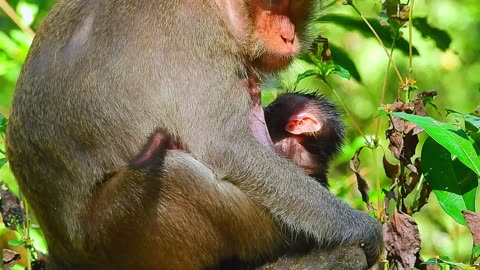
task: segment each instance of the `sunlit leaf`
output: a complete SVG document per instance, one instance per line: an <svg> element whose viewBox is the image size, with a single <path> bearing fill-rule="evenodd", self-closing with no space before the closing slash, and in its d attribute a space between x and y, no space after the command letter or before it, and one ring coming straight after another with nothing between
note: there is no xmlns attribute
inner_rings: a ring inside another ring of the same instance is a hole
<svg viewBox="0 0 480 270"><path fill-rule="evenodd" d="M9 189L18 197L19 195L19 189L18 184L10 169L8 162L7 164L4 164L4 166L0 167L0 180L1 180L6 183Z"/></svg>
<svg viewBox="0 0 480 270"><path fill-rule="evenodd" d="M308 70L303 73L298 75L296 80L295 85L299 83L302 80L306 78L314 76L318 76L320 75L317 71L313 70Z"/></svg>
<svg viewBox="0 0 480 270"><path fill-rule="evenodd" d="M365 37L369 37L373 38L374 36L372 32L368 27L363 20L357 19L350 17L342 15L333 14L330 14L323 16L318 20L324 23L326 21L337 25L347 30L356 31ZM376 19L368 19L368 21L372 26L380 37L387 47L391 47L393 42L390 30L386 27L381 26L379 21L375 18ZM403 38L399 38L395 43L395 49L398 49L407 56L409 53L409 45L407 41ZM413 55L419 55L418 50L413 46Z"/></svg>
<svg viewBox="0 0 480 270"><path fill-rule="evenodd" d="M37 5L23 1L20 1L17 5L17 13L24 24L30 26L33 22L38 12L38 5Z"/></svg>
<svg viewBox="0 0 480 270"><path fill-rule="evenodd" d="M7 159L5 158L0 158L0 168L4 166L7 162Z"/></svg>
<svg viewBox="0 0 480 270"><path fill-rule="evenodd" d="M391 114L414 123L423 128L428 134L432 138L445 148L452 154L458 157L458 159L478 175L480 175L480 159L472 143L468 138L468 137L463 130L459 130L450 123L444 123L436 120L430 117L428 117L413 115L402 112L395 112Z"/></svg>
<svg viewBox="0 0 480 270"><path fill-rule="evenodd" d="M431 138L427 138L422 148L422 154L421 163L423 172L426 180L433 191L444 211L460 224L467 225L461 210L468 210L475 211L475 199L478 182L478 176L457 159L452 157L450 152Z"/></svg>
<svg viewBox="0 0 480 270"><path fill-rule="evenodd" d="M8 244L13 247L16 247L24 245L25 242L21 240L12 240L8 241Z"/></svg>
<svg viewBox="0 0 480 270"><path fill-rule="evenodd" d="M340 76L341 77L345 79L350 79L351 76L350 75L349 71L342 67L338 65L334 65L334 69L331 72L331 74L335 74Z"/></svg>
<svg viewBox="0 0 480 270"><path fill-rule="evenodd" d="M472 252L472 257L476 259L479 257L480 257L480 245L475 245L474 247L473 245Z"/></svg>
<svg viewBox="0 0 480 270"><path fill-rule="evenodd" d="M462 263L457 263L452 261L449 257L445 256L439 256L439 258L431 258L423 263L421 264L428 264L426 265L437 264L444 264L455 267L459 267L461 269L465 269L466 265Z"/></svg>
<svg viewBox="0 0 480 270"><path fill-rule="evenodd" d="M10 35L13 41L15 41L18 46L18 50L20 50L19 55L20 53L22 54L26 56L26 55L31 44L33 40L33 38L24 32L20 30L12 30L11 32L10 30ZM24 56L22 59L25 58Z"/></svg>
<svg viewBox="0 0 480 270"><path fill-rule="evenodd" d="M0 114L0 134L5 134L6 132L7 124L7 120L8 122L7 118Z"/></svg>
<svg viewBox="0 0 480 270"><path fill-rule="evenodd" d="M36 249L37 250L45 254L48 254L47 244L44 236L40 228L30 228L30 237L31 237L33 242Z"/></svg>
<svg viewBox="0 0 480 270"><path fill-rule="evenodd" d="M8 54L6 55L15 55L18 45L4 32L0 31L0 50L2 50Z"/></svg>
<svg viewBox="0 0 480 270"><path fill-rule="evenodd" d="M463 115L465 119L465 121L469 122L471 124L477 128L480 129L480 117L478 117L473 115L467 114L463 114Z"/></svg>
<svg viewBox="0 0 480 270"><path fill-rule="evenodd" d="M355 64L348 54L345 50L333 44L330 44L330 49L332 54L332 58L335 63L348 70L351 76L356 80L360 82L361 82L361 77L357 68Z"/></svg>

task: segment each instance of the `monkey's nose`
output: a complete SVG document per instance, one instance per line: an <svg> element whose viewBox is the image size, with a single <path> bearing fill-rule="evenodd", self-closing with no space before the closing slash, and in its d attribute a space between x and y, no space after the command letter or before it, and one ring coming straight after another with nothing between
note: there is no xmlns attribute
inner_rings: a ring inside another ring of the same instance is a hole
<svg viewBox="0 0 480 270"><path fill-rule="evenodd" d="M287 44L293 44L295 40L295 35L289 36L285 35L281 35L281 37L284 43Z"/></svg>

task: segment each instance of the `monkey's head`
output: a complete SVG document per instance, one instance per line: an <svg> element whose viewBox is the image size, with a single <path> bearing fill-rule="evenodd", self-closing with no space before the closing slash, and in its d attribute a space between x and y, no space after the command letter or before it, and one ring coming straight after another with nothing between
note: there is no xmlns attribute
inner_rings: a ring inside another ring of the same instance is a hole
<svg viewBox="0 0 480 270"><path fill-rule="evenodd" d="M302 138L315 137L323 131L325 122L324 113L314 97L294 94L280 95L274 102L264 109L265 113L265 118L268 129L274 143L289 137L295 138L300 141Z"/></svg>
<svg viewBox="0 0 480 270"><path fill-rule="evenodd" d="M284 143L288 141L295 141L304 146L307 151L316 155L323 161L327 162L331 156L338 152L343 140L344 132L344 127L336 110L334 105L324 98L325 97L306 94L285 94L279 96L277 99L264 109L265 115L265 119L272 141L275 145Z"/></svg>
<svg viewBox="0 0 480 270"><path fill-rule="evenodd" d="M315 2L321 1L309 0L248 0L244 1L234 0L215 0L223 12L229 27L237 40L245 47L247 55L255 67L262 70L275 71L285 67L290 63L294 56L300 52L307 19L310 18Z"/></svg>

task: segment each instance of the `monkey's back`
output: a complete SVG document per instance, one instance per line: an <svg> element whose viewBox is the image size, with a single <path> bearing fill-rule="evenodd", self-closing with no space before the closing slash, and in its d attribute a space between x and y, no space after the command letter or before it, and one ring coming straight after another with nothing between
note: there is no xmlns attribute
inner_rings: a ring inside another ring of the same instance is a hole
<svg viewBox="0 0 480 270"><path fill-rule="evenodd" d="M96 189L105 179L105 175L116 172L131 160L154 130L167 124L175 131L177 110L174 104L162 102L180 94L179 90L177 61L191 61L195 63L194 59L182 59L182 45L185 49L190 45L186 39L173 36L177 32L169 28L179 23L173 15L175 6L182 1L95 1L65 0L59 2L46 19L35 38L19 79L13 101L7 136L7 149L11 167L22 190L30 202L47 238L52 255L59 257L66 256L81 261L93 255L83 251L90 245L87 241L85 223L88 218L86 206L95 196ZM192 70L199 69L193 65Z"/></svg>

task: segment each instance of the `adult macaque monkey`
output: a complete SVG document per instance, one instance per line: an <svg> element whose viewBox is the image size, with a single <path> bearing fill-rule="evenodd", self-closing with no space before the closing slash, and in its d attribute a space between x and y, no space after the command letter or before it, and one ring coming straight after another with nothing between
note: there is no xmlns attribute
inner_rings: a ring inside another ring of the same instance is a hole
<svg viewBox="0 0 480 270"><path fill-rule="evenodd" d="M251 100L248 87L256 87L257 75L283 68L299 50L306 19L317 3L309 0L137 0L61 0L46 19L37 34L19 79L13 102L7 139L8 154L12 169L44 232L49 246L49 269L208 269L228 260L255 261L279 252L285 244L281 228L313 237L320 245L361 244L371 265L377 260L382 246L381 227L375 220L343 203L291 162L281 157L255 139L249 127ZM167 132L189 152L162 149L166 141L161 132Z"/></svg>

